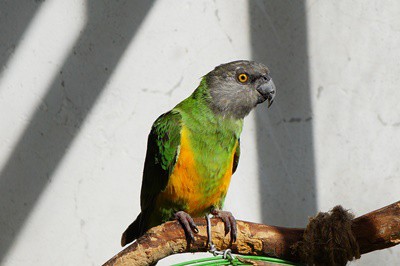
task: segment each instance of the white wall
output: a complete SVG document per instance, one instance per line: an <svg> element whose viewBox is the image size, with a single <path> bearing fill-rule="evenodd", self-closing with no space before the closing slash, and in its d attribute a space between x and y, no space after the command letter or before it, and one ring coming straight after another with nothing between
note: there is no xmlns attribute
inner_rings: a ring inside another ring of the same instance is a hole
<svg viewBox="0 0 400 266"><path fill-rule="evenodd" d="M399 200L400 182L399 170L400 130L399 83L400 63L400 19L397 15L400 3L388 0L385 5L373 2L327 1L173 1L54 1L25 2L7 1L0 4L0 213L0 260L2 265L99 265L118 252L121 233L139 212L139 196L142 169L148 132L155 118L172 107L194 90L202 76L218 64L238 59L254 59L270 66L278 91L276 101L270 110L261 105L246 119L242 140L242 156L225 204L239 219L288 226L303 226L318 210L327 211L338 203L360 215ZM400 249L396 247L363 256L355 265L393 265L400 263ZM159 264L164 265L194 257L186 255L170 257Z"/></svg>
<svg viewBox="0 0 400 266"><path fill-rule="evenodd" d="M400 3L396 1L388 1L384 4L371 1L367 3L339 1L312 6L309 15L309 25L317 25L309 30L310 68L313 72L311 76L314 125L315 154L317 170L317 189L319 196L319 209L326 209L335 204L341 204L358 215L368 212L399 200L400 190L400 107L399 103L400 97L400 19L396 14L400 7ZM400 263L400 247L365 255L358 265L395 265Z"/></svg>

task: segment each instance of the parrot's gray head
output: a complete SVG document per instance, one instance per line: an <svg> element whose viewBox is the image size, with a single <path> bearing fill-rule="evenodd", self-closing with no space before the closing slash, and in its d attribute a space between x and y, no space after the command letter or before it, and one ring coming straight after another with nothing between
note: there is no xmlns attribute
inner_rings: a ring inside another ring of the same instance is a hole
<svg viewBox="0 0 400 266"><path fill-rule="evenodd" d="M211 98L210 103L213 110L225 116L232 116L236 118L243 118L258 104L268 101L268 108L273 103L276 93L276 88L270 76L269 70L265 65L252 61L241 60L228 63L218 66L212 71L208 73L205 77Z"/></svg>

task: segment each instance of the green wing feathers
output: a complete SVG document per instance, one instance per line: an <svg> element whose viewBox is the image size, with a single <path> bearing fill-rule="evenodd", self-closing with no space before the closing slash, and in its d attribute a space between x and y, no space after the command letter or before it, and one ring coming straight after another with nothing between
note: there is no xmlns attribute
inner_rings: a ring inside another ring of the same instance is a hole
<svg viewBox="0 0 400 266"><path fill-rule="evenodd" d="M154 123L148 138L147 150L144 168L141 192L141 212L136 219L126 230L122 235L121 244L123 246L141 236L148 229L150 216L153 210L155 202L157 196L166 186L177 159L177 154L180 144L180 134L182 126L182 118L179 112L173 110L160 116Z"/></svg>
<svg viewBox="0 0 400 266"><path fill-rule="evenodd" d="M166 187L170 175L176 162L177 152L180 145L180 134L182 126L182 119L180 114L175 111L170 111L160 116L154 123L148 138L148 144L146 157L145 161L143 177L141 193L141 208L143 210L149 207L155 198Z"/></svg>

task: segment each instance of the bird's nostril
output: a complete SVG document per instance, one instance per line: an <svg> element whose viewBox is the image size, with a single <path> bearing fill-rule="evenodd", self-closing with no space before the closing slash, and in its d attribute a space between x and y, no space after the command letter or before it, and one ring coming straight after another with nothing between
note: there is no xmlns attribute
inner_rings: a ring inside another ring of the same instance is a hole
<svg viewBox="0 0 400 266"><path fill-rule="evenodd" d="M271 77L270 79L270 76L266 75L263 75L262 78L266 81L270 81Z"/></svg>

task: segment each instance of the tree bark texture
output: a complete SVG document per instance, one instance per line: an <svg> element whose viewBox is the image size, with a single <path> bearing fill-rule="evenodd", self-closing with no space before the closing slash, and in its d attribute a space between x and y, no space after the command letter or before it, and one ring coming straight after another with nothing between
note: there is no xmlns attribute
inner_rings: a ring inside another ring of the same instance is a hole
<svg viewBox="0 0 400 266"><path fill-rule="evenodd" d="M225 235L224 223L219 219L211 218L212 228L212 240L218 250L231 249L233 253L244 255L259 255L279 258L295 262L301 262L301 258L293 247L303 239L304 229L298 228L286 228L241 221L237 221L238 232L236 243L231 243L230 234ZM120 252L104 264L104 266L141 265L150 265L172 254L190 252L205 252L209 249L207 245L207 231L205 218L195 218L194 220L199 229L199 233L195 235L195 241L188 246L184 231L177 221L167 222L151 229L144 235L132 244ZM400 243L400 201L380 209L361 216L352 220L351 230L358 244L361 255L376 250L392 247Z"/></svg>

